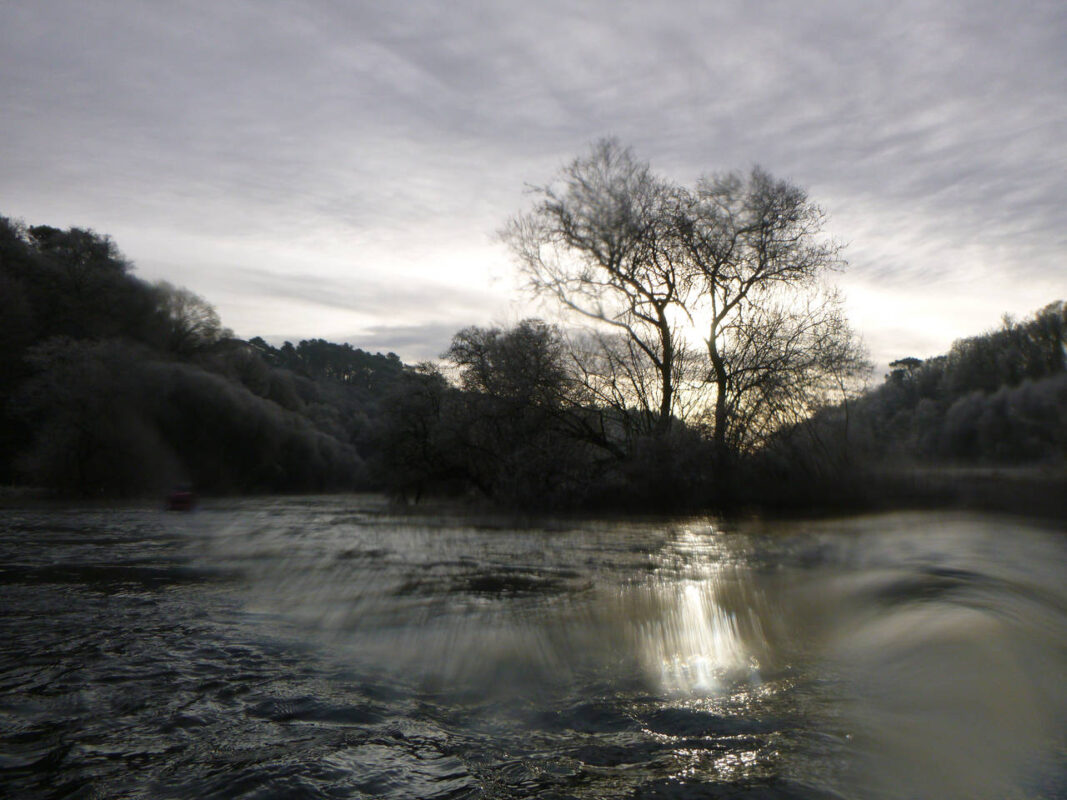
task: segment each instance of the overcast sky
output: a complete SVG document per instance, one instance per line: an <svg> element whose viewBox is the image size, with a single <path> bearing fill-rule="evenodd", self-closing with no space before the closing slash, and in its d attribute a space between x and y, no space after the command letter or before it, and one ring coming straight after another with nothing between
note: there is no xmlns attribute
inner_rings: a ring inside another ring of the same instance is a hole
<svg viewBox="0 0 1067 800"><path fill-rule="evenodd" d="M440 354L454 331L468 324L508 323L536 310L517 290L512 263L493 233L528 202L523 185L543 182L600 136L616 136L666 176L688 184L704 173L761 166L806 188L830 216L828 231L846 243L849 268L840 278L851 319L878 361L943 352L955 338L994 327L1004 311L1023 316L1067 293L1067 2L1044 2L804 2L573 2L357 2L0 0L0 214L35 224L90 227L113 236L145 280L166 279L205 295L239 336L279 340L323 337L416 360Z"/></svg>

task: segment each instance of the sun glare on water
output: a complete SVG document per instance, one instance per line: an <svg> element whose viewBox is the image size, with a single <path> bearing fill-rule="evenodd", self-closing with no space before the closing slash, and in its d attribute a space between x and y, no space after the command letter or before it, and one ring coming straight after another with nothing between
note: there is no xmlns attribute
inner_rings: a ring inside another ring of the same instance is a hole
<svg viewBox="0 0 1067 800"><path fill-rule="evenodd" d="M716 694L738 679L758 680L757 661L746 644L736 611L724 605L723 596L729 589L728 554L714 536L703 535L687 530L661 558L661 566L640 590L646 614L638 627L638 645L645 668L667 693L703 695Z"/></svg>

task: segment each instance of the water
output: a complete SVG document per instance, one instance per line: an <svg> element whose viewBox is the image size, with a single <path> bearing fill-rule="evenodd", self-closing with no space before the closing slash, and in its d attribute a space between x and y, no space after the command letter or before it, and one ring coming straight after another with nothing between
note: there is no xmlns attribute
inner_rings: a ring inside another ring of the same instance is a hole
<svg viewBox="0 0 1067 800"><path fill-rule="evenodd" d="M909 513L825 521L722 524L712 519L626 522L558 521L546 526L425 514L399 516L371 498L222 501L185 516L152 510L5 510L0 520L0 793L8 797L253 798L1067 798L1067 538L1062 527L982 515Z"/></svg>

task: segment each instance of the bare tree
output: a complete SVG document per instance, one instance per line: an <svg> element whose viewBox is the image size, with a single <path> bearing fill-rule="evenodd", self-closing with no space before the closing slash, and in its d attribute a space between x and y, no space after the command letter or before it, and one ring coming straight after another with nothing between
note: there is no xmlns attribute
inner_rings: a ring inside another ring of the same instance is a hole
<svg viewBox="0 0 1067 800"><path fill-rule="evenodd" d="M727 454L753 449L764 443L775 431L798 423L834 399L845 399L852 383L869 369L862 350L843 316L839 294L832 290L793 291L781 290L762 294L741 307L721 326L715 343L722 366L723 380L713 368L711 375L716 394L714 433L715 443Z"/></svg>
<svg viewBox="0 0 1067 800"><path fill-rule="evenodd" d="M720 458L760 445L773 430L797 421L867 368L862 352L846 322L838 295L825 287L825 274L844 266L837 245L824 234L825 215L801 189L755 168L746 177L735 173L703 178L691 189L665 182L614 140L604 140L563 169L554 184L533 189L538 199L533 210L512 220L503 233L535 293L555 298L565 307L614 329L618 335L595 334L577 357L592 395L607 408L633 409L652 423L648 432L665 434L673 418L715 397L706 414ZM708 356L701 367L687 350L688 341L703 341Z"/></svg>
<svg viewBox="0 0 1067 800"><path fill-rule="evenodd" d="M710 382L714 385L713 438L720 456L755 446L777 427L791 423L808 413L829 384L841 385L842 380L865 370L866 364L841 311L840 297L835 292L822 290L823 275L844 265L837 245L823 233L825 215L802 190L755 167L746 178L734 173L701 179L694 190L678 190L672 220L678 248L683 251L690 278L699 288L693 316L705 319Z"/></svg>
<svg viewBox="0 0 1067 800"><path fill-rule="evenodd" d="M597 331L574 336L569 344L574 373L584 389L581 396L589 406L601 409L601 429L603 438L625 442L625 451L630 452L636 438L660 433L661 410L657 405L661 375L657 367L629 336L616 333ZM698 419L705 404L707 393L705 356L678 338L675 343L672 364L673 417L686 422Z"/></svg>
<svg viewBox="0 0 1067 800"><path fill-rule="evenodd" d="M687 288L683 266L676 261L666 209L672 204L672 188L652 174L647 164L636 161L630 151L611 139L596 143L589 154L564 166L554 183L532 189L537 201L531 212L513 218L501 234L514 252L531 288L539 295L553 297L567 309L609 327L621 335L636 358L651 365L657 378L652 386L640 386L641 406L656 410L655 431L662 433L669 429L675 404L675 361L678 348L675 320L684 313Z"/></svg>

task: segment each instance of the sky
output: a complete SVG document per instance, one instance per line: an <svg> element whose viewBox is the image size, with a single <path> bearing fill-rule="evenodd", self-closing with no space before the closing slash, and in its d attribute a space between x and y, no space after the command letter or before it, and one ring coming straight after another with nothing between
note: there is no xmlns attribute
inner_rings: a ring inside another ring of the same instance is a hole
<svg viewBox="0 0 1067 800"><path fill-rule="evenodd" d="M828 214L827 231L844 244L848 268L834 279L845 295L847 314L877 363L944 352L955 339L997 327L1004 312L1023 317L1067 293L1067 4L1061 1L833 2L557 0L477 2L242 1L0 0L0 214L34 224L87 227L112 236L142 278L184 285L210 301L237 336L281 341L320 337L415 361L440 355L456 330L469 325L505 324L554 311L523 293L512 258L495 233L532 202L526 187L549 182L560 167L604 136L616 137L661 174L686 185L705 174L761 167L804 188Z"/></svg>

